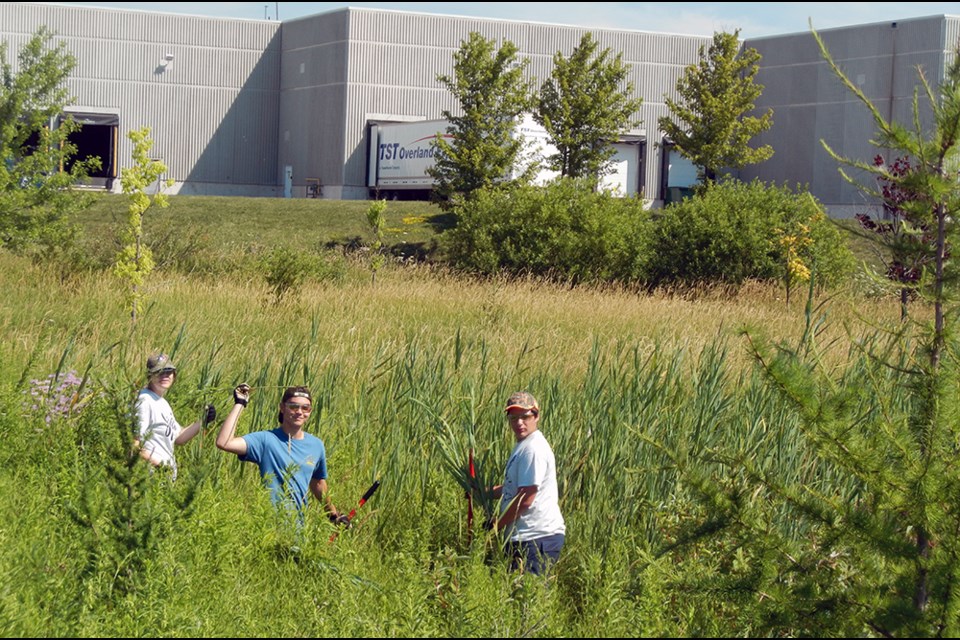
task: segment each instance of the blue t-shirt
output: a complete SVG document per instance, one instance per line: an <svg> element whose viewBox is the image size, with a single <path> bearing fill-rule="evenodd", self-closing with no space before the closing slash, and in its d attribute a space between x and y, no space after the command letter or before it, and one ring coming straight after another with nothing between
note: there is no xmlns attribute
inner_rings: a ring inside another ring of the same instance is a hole
<svg viewBox="0 0 960 640"><path fill-rule="evenodd" d="M242 436L247 446L246 454L239 457L241 461L249 461L257 464L264 483L271 491L271 499L275 505L295 506L300 511L306 507L309 491L310 479L326 479L327 473L324 444L318 437L305 433L302 439L292 439L280 428L272 430L255 432Z"/></svg>

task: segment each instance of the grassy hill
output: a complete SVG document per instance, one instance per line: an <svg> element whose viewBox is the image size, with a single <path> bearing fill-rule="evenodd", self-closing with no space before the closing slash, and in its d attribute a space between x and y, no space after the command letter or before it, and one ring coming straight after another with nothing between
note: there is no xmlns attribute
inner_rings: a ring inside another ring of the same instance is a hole
<svg viewBox="0 0 960 640"><path fill-rule="evenodd" d="M336 201L332 200L197 196L170 196L167 209L151 208L145 217L145 231L162 245L191 243L199 250L239 249L248 252L267 247L287 247L297 249L318 249L324 247L355 247L373 240L365 219L369 201ZM431 202L390 202L386 212L387 222L385 244L392 253L399 255L422 255L433 250L437 234L449 224L449 217ZM127 196L111 194L104 196L80 217L81 226L98 245L116 242L117 231L125 224Z"/></svg>
<svg viewBox="0 0 960 640"><path fill-rule="evenodd" d="M201 252L211 257L259 254L266 249L285 247L297 250L335 248L355 249L374 240L365 219L369 201L198 196L170 196L168 208L148 210L144 224L150 245L158 255L162 267L164 260L177 260L185 254ZM384 243L388 251L397 256L427 258L436 257L438 235L452 224L452 217L430 202L390 201L386 210L387 225ZM127 196L111 194L101 197L93 207L82 214L79 221L87 236L88 250L97 263L108 264L119 246L118 231L125 224ZM835 221L843 230L857 259L879 269L879 261L869 237L863 236L855 220L846 219Z"/></svg>

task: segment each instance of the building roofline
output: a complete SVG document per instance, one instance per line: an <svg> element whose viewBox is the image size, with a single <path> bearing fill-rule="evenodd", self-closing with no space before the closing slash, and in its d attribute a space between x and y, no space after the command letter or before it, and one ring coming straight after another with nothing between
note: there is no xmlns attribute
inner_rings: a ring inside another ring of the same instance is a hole
<svg viewBox="0 0 960 640"><path fill-rule="evenodd" d="M859 23L847 25L823 28L817 28L814 24L813 28L820 34L875 26L899 24L911 22L927 21L932 20L960 19L960 15L946 14L935 14L926 16L913 16L895 20L886 20L864 23ZM799 31L770 35L746 38L745 41L753 42L753 41L774 39L783 37L810 34L810 29L803 31Z"/></svg>

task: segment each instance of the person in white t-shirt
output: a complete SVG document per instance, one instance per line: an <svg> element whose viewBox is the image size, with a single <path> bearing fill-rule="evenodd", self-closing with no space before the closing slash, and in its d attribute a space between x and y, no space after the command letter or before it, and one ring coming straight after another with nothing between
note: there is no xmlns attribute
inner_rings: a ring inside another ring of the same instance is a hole
<svg viewBox="0 0 960 640"><path fill-rule="evenodd" d="M539 574L546 572L550 565L558 560L565 538L565 523L560 510L555 459L552 449L539 429L540 408L534 396L521 390L511 395L506 404L506 417L515 437L516 443L507 462L504 484L493 487L494 498L501 498L499 518L490 524L509 538L505 550L512 559L512 568Z"/></svg>
<svg viewBox="0 0 960 640"><path fill-rule="evenodd" d="M164 397L176 379L176 368L165 353L156 353L147 358L146 369L148 379L147 386L139 392L136 405L139 428L135 446L139 447L141 456L155 467L170 467L172 479L176 479L177 467L174 446L187 443L201 431L204 425L216 420L216 411L212 405L206 405L204 421L199 420L184 428L178 423L168 402Z"/></svg>

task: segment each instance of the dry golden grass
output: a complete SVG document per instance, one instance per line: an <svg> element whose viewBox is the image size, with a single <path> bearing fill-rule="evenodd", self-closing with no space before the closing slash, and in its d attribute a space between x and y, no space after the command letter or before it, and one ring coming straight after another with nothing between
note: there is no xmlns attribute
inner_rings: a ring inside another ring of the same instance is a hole
<svg viewBox="0 0 960 640"><path fill-rule="evenodd" d="M662 292L647 294L614 287L565 287L532 280L479 282L425 267L392 267L380 272L375 283L361 270L341 284L307 283L275 305L264 281L217 280L156 272L147 284L148 308L131 336L129 314L124 306L120 281L107 274L77 277L64 282L47 270L9 256L0 256L0 285L5 293L0 323L4 335L1 352L7 376L18 375L38 341L42 342L37 363L49 368L55 366L70 336L76 337L71 358L79 363L99 358L114 343L127 347L129 366L138 367L144 353L153 348L168 348L182 328L196 358L215 345L223 345L222 359L226 365L248 368L302 348L317 352L326 360L369 368L378 356L414 342L435 347L452 343L459 331L462 340L485 345L493 359L512 360L522 356L538 368L575 375L583 370L593 347L636 346L642 350L682 348L693 355L719 338L734 339L745 326L758 329L774 340L797 340L805 323L802 297L787 308L780 289L758 284L747 285L736 292L707 288L681 295ZM846 324L861 325L861 320L896 320L898 310L894 301L870 301L838 295L825 306L829 322L826 337L843 335ZM746 353L733 342L732 358L740 361Z"/></svg>

